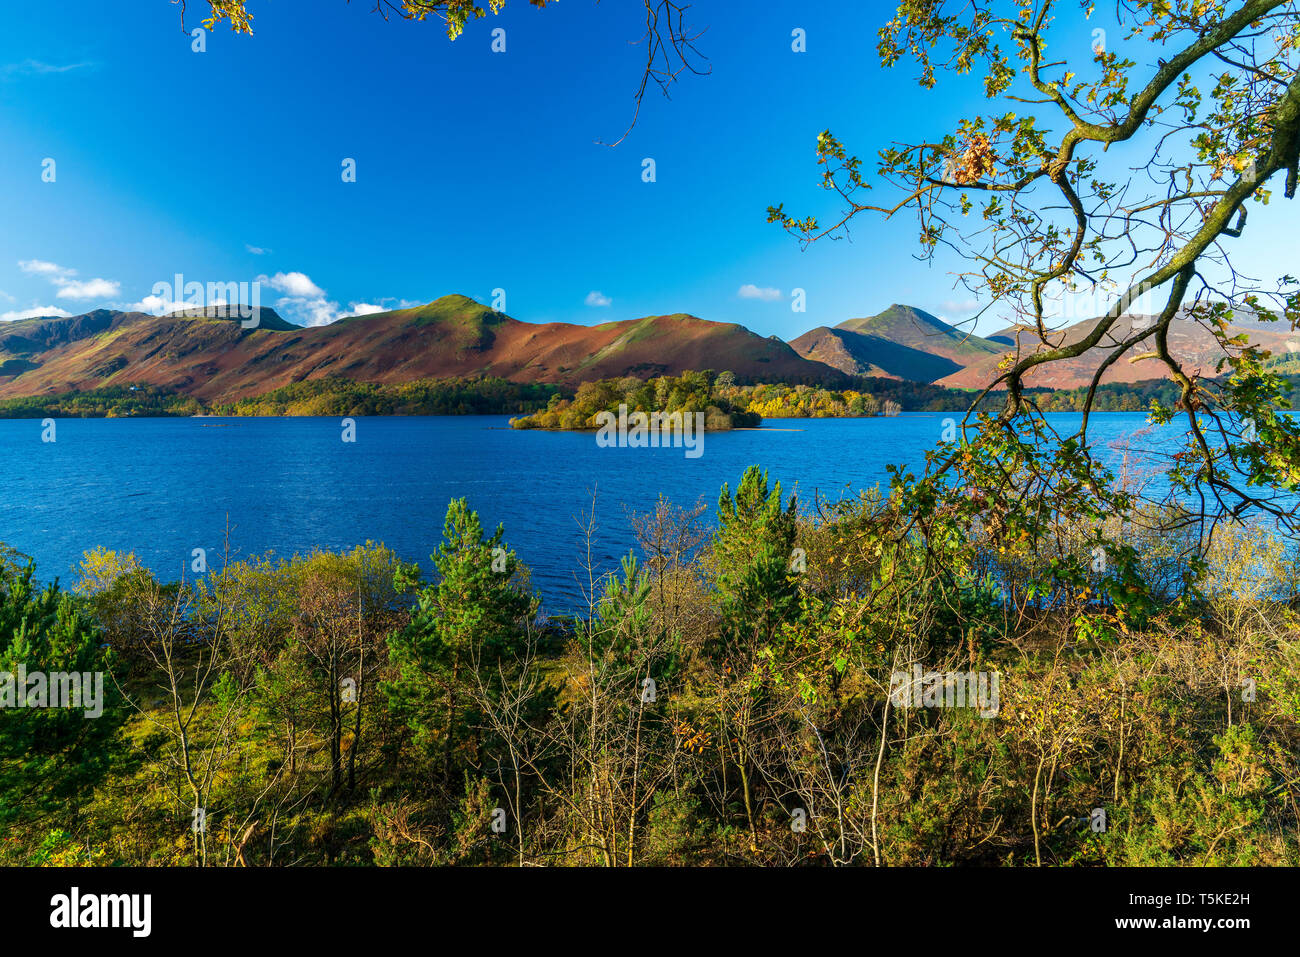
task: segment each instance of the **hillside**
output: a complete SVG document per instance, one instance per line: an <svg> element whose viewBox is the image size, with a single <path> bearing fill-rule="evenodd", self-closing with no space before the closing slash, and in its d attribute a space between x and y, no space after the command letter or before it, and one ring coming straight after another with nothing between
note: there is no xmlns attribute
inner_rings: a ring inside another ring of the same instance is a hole
<svg viewBox="0 0 1300 957"><path fill-rule="evenodd" d="M1087 386L1109 351L1105 346L1132 335L1135 321L1139 332L1150 316L1121 317L1100 344L1079 357L1055 361L1030 372L1025 379L1027 386L1059 389L1072 389ZM1187 373L1203 376L1217 375L1216 366L1225 354L1212 333L1198 323L1181 318L1171 323L1168 339L1171 353L1182 361ZM1292 332L1285 323L1269 323L1251 319L1230 328L1234 334L1246 333L1252 343L1267 349L1277 358L1289 356L1293 349L1300 348L1300 333ZM999 354L984 357L937 381L939 385L955 388L979 388L988 384L997 374L998 364L1007 352L1003 345ZM1133 383L1166 378L1167 369L1158 358L1145 358L1132 363L1126 358L1110 366L1103 375L1101 383ZM1099 320L1094 319L1078 323L1050 334L1052 346L1077 342L1088 334ZM1021 349L1030 350L1042 345L1033 330L1022 330ZM1129 355L1138 357L1154 347L1150 338L1141 341ZM1015 329L1009 329L995 335L1000 340L1005 336L1008 343L1014 344Z"/></svg>
<svg viewBox="0 0 1300 957"><path fill-rule="evenodd" d="M961 370L962 366L953 360L892 342L879 336L862 334L842 329L822 326L809 331L791 342L792 348L806 359L821 362L849 375L879 377L921 382L931 382Z"/></svg>
<svg viewBox="0 0 1300 957"><path fill-rule="evenodd" d="M803 358L780 339L762 337L736 324L713 322L686 315L655 316L588 327L563 323L534 324L518 321L463 296L451 295L419 307L345 319L327 326L302 329L264 308L259 327L245 330L238 321L196 311L161 317L102 309L79 317L23 320L0 327L0 398L55 394L139 383L168 389L209 402L230 402L303 381L331 376L378 384L448 377L492 376L512 381L575 385L586 380L632 375L678 374L689 369L731 370L740 380L828 383L844 380L839 371Z"/></svg>
<svg viewBox="0 0 1300 957"><path fill-rule="evenodd" d="M818 327L793 340L791 346L804 358L825 363L849 375L878 376L924 382L932 382L961 371L966 365L1002 352L1002 346L964 332L915 307L894 304L878 315L848 320L833 327Z"/></svg>
<svg viewBox="0 0 1300 957"><path fill-rule="evenodd" d="M0 324L0 400L91 392L137 386L152 387L210 404L232 403L296 384L330 377L383 387L430 380L490 378L516 383L577 387L581 382L630 376L678 375L689 370L730 370L739 381L846 387L858 375L969 390L989 383L1014 340L1015 328L984 338L968 335L918 308L894 305L879 314L812 329L789 343L730 324L678 313L594 325L521 322L463 296L451 295L418 307L343 319L329 326L303 328L285 321L273 309L262 308L257 328L248 329L219 310L189 310L162 317L103 309L69 318L36 318ZM1170 346L1199 375L1212 375L1222 352L1209 332L1195 323L1178 319L1171 328ZM1068 390L1087 385L1106 352L1099 347L1084 356L1035 370L1026 381L1030 387ZM1236 327L1285 363L1300 353L1300 336L1283 326L1248 319ZM1102 382L1131 383L1164 378L1164 368L1155 358L1112 365ZM1053 341L1076 342L1092 328L1093 319L1053 333ZM1132 319L1119 322L1113 335L1129 335ZM1026 349L1038 337L1024 334Z"/></svg>

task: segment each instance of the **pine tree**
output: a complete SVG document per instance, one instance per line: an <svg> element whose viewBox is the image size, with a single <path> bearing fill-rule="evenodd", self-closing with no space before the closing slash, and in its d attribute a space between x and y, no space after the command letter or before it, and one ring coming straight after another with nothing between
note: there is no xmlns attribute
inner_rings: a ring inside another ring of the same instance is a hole
<svg viewBox="0 0 1300 957"><path fill-rule="evenodd" d="M0 827L9 828L24 820L45 820L57 814L62 821L76 820L76 808L109 768L114 754L113 740L125 713L114 694L114 682L107 676L108 654L102 647L98 631L84 615L77 601L59 589L57 582L43 587L33 582L34 565L19 569L0 561ZM29 689L18 683L20 667L27 676L42 672L48 688L53 673L77 674L81 682L89 677L92 686L82 691L82 707L24 707ZM91 703L96 673L102 695L96 708ZM103 709L97 716L86 712Z"/></svg>
<svg viewBox="0 0 1300 957"><path fill-rule="evenodd" d="M733 498L727 483L723 485L718 504L719 527L714 538L714 551L718 565L717 585L723 622L723 635L732 651L744 648L753 651L772 640L784 620L791 614L798 604L798 583L791 567L797 531L795 496L783 507L780 482L769 490L767 473L752 465L744 474Z"/></svg>
<svg viewBox="0 0 1300 957"><path fill-rule="evenodd" d="M522 568L515 553L505 546L503 526L487 539L479 518L463 498L450 502L444 525L444 540L433 558L438 580L420 591L417 609L409 625L389 637L389 648L398 676L387 687L391 706L415 733L415 742L434 762L440 762L442 775L449 783L461 758L472 759L479 745L480 722L472 691L482 685L490 692L524 652L529 627L537 613L538 601L521 580Z"/></svg>

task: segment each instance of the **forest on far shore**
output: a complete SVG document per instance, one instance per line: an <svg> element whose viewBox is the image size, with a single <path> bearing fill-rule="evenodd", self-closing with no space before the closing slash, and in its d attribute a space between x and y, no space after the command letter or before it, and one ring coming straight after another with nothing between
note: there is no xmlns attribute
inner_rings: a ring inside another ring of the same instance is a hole
<svg viewBox="0 0 1300 957"><path fill-rule="evenodd" d="M583 383L577 390L544 383L517 383L494 377L422 380L392 385L375 385L334 376L307 380L233 403L208 403L172 390L143 384L0 400L0 418L92 417L251 416L465 415L507 414L533 423L522 427L559 428L550 415L559 409L596 411L596 405L585 398L594 390L657 394L655 383L665 378L707 398L700 411L722 399L730 410L761 418L852 417L909 412L967 412L974 393L929 384L882 378L861 378L845 389L775 383L740 384L730 373L707 370L674 377L627 377ZM1095 411L1146 411L1153 401L1171 405L1178 397L1178 385L1170 380L1153 380L1142 383L1099 385L1091 405ZM1087 402L1087 389L1063 390L1026 389L1024 393L1048 412L1080 412ZM1291 409L1300 408L1300 373L1282 377L1290 385ZM980 407L994 409L1003 397L995 392Z"/></svg>

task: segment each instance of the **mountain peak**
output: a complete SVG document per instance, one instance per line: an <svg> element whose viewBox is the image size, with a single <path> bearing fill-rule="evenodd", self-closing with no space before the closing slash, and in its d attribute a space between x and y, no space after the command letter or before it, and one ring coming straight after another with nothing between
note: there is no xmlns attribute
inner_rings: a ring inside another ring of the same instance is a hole
<svg viewBox="0 0 1300 957"><path fill-rule="evenodd" d="M918 307L894 303L877 315L847 320L833 327L818 326L790 343L799 355L815 361L820 361L851 375L895 377L915 381L933 381L957 371L971 362L1002 351L1002 347L956 328Z"/></svg>
<svg viewBox="0 0 1300 957"><path fill-rule="evenodd" d="M881 330L890 331L908 326L945 333L954 331L952 327L931 314L916 307L895 303L874 316L850 319L838 324L835 328L871 334L879 334Z"/></svg>
<svg viewBox="0 0 1300 957"><path fill-rule="evenodd" d="M509 321L510 317L462 294L447 294L422 305L408 306L381 312L345 317L333 324L365 322L384 317L397 317L401 320L419 326L437 323L464 324L479 326L490 326Z"/></svg>
<svg viewBox="0 0 1300 957"><path fill-rule="evenodd" d="M288 331L301 328L283 319L270 307L253 307L236 304L222 304L203 307L191 306L167 314L166 318L218 319L245 322L252 318L256 309L257 324L247 327L273 331Z"/></svg>
<svg viewBox="0 0 1300 957"><path fill-rule="evenodd" d="M838 330L882 338L892 343L940 355L960 363L980 356L1001 352L1003 347L950 325L918 307L895 303L875 316L847 320L834 327Z"/></svg>
<svg viewBox="0 0 1300 957"><path fill-rule="evenodd" d="M452 293L441 296L419 308L435 307L445 309L475 308L482 309L487 307L471 297L458 293Z"/></svg>

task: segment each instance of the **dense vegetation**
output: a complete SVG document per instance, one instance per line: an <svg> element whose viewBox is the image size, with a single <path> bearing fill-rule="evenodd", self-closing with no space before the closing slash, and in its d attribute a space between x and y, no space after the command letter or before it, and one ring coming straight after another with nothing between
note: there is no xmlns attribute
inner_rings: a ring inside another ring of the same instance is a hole
<svg viewBox="0 0 1300 957"><path fill-rule="evenodd" d="M705 430L727 430L732 428L758 426L761 417L746 409L746 404L733 389L734 377L729 373L687 371L680 376L661 376L645 380L634 376L583 382L572 399L554 396L544 411L510 420L513 427L523 429L547 429L594 430L599 427L598 416L606 412L618 415L622 406L628 414L657 412L690 416L701 413Z"/></svg>
<svg viewBox="0 0 1300 957"><path fill-rule="evenodd" d="M622 403L630 412L704 411L709 430L758 425L764 419L846 417L866 417L911 412L968 412L974 394L930 384L872 377L858 379L856 388L834 389L812 385L768 384L738 385L731 373L686 372L680 377L663 376L646 380L633 376L583 383L574 399L556 393L545 410L511 420L515 428L592 430L597 427L595 416L602 411L616 412ZM1178 399L1179 385L1166 379L1132 384L1100 385L1090 399L1093 411L1148 411L1153 402L1171 405ZM1089 389L1068 390L1026 389L1024 394L1046 412L1078 412L1089 402ZM985 396L976 407L983 411L994 411L1003 400L997 395ZM1291 393L1300 400L1300 389Z"/></svg>
<svg viewBox="0 0 1300 957"><path fill-rule="evenodd" d="M146 385L109 387L83 392L71 392L54 395L31 396L0 400L0 418L94 417L144 416L148 417L189 416L205 413L206 408L199 400L168 390Z"/></svg>
<svg viewBox="0 0 1300 957"><path fill-rule="evenodd" d="M572 399L557 394L543 412L511 420L515 428L591 430L597 427L596 416L603 411L617 413L619 405L625 405L629 412L705 412L707 430L757 426L764 418L855 417L896 414L900 411L965 411L970 405L971 394L928 384L876 378L859 379L857 387L838 390L815 385L778 383L740 385L731 372L698 371L689 371L678 377L664 376L647 379L632 376L583 383Z"/></svg>
<svg viewBox="0 0 1300 957"><path fill-rule="evenodd" d="M882 403L869 393L853 390L836 391L807 385L760 384L755 386L733 387L722 393L734 403L763 418L812 417L859 417L893 413L901 410L896 404Z"/></svg>
<svg viewBox="0 0 1300 957"><path fill-rule="evenodd" d="M906 494L868 495L808 511L751 468L734 490L723 487L711 532L701 509L666 504L636 520L642 555L594 582L583 614L548 622L501 528L489 534L463 500L450 503L441 545L424 577L379 544L348 552L234 561L186 583L159 583L129 555L91 551L73 594L35 584L17 556L0 567L0 669L107 671L102 717L52 709L0 710L0 863L276 865L307 864L1300 864L1300 626L1296 556L1260 528L1223 526L1203 567L1191 562L1173 514L1115 524L1110 532L1132 544L1160 601L1133 604L1128 566L1097 564L1086 578L1059 577L1058 555L1090 548L1090 529L1063 525L1037 541L1005 534L992 519L978 539L926 543L893 535ZM891 677L919 665L927 671L998 673L999 708L990 717L971 707L905 707L890 697Z"/></svg>
<svg viewBox="0 0 1300 957"><path fill-rule="evenodd" d="M1154 402L1163 407L1173 407L1180 399L1180 385L1169 379L1143 381L1130 384L1110 384L1098 386L1090 407L1096 411L1147 411ZM1088 389L1080 388L1075 390L1042 391L1029 393L1045 412L1082 411L1088 402ZM1293 410L1300 410L1300 374L1283 376L1289 401L1283 405Z"/></svg>
<svg viewBox="0 0 1300 957"><path fill-rule="evenodd" d="M224 415L245 416L509 414L543 409L551 397L561 391L557 385L515 382L495 377L430 379L394 384L373 384L337 377L328 377L295 383L258 396L222 404L212 404L166 389L148 385L107 387L90 391L0 400L0 418L159 416Z"/></svg>
<svg viewBox="0 0 1300 957"><path fill-rule="evenodd" d="M907 412L966 412L973 393L929 384L882 378L860 378L853 387L840 390L811 385L770 384L738 385L730 374L708 372L646 380L630 377L582 384L577 394L560 385L512 382L501 378L433 379L382 385L331 377L304 381L231 403L212 404L152 385L116 386L89 391L0 400L0 418L232 415L236 416L522 414L516 428L594 428L585 423L600 410L616 411L621 400L632 410L654 411L661 400L672 406L658 411L706 411L710 429L757 425L761 419L796 417L855 417ZM1097 411L1146 411L1154 399L1169 405L1177 398L1178 386L1167 379L1099 386L1092 405ZM1087 389L1025 391L1046 411L1080 411L1087 397ZM1291 408L1300 407L1300 374L1285 375L1291 387ZM991 395L980 406L991 410L999 400Z"/></svg>
<svg viewBox="0 0 1300 957"><path fill-rule="evenodd" d="M432 415L499 414L529 412L546 407L549 400L560 392L559 386L536 383L518 383L495 377L439 379L428 379L392 384L373 384L337 377L327 377L292 384L255 397L229 404L212 406L212 414L241 416L286 415Z"/></svg>

